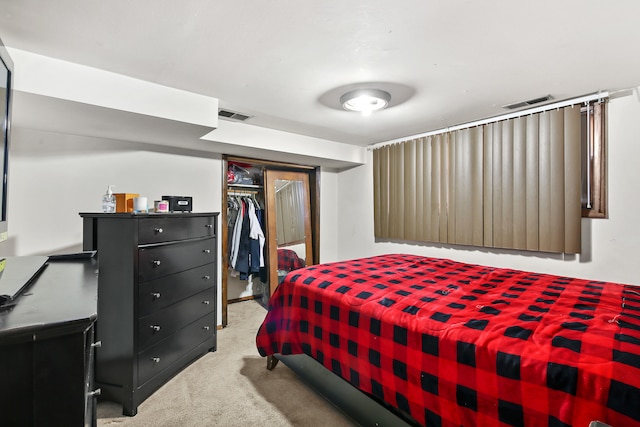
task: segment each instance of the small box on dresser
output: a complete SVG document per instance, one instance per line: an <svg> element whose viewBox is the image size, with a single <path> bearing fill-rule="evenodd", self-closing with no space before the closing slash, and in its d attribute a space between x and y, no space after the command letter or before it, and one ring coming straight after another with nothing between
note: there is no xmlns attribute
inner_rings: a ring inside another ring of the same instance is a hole
<svg viewBox="0 0 640 427"><path fill-rule="evenodd" d="M102 398L122 403L124 415L136 415L138 405L167 381L196 359L216 348L217 255L216 251L217 213L160 213L138 214L121 213L109 214L81 213L83 220L83 250L97 250L99 270L98 285L98 322L96 326L97 339L103 344L96 352L96 383L102 388Z"/></svg>

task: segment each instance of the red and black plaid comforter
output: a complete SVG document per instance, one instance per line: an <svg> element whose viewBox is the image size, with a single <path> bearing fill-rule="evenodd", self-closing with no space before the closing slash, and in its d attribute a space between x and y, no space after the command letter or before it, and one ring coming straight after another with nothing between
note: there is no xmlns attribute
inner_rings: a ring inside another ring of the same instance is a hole
<svg viewBox="0 0 640 427"><path fill-rule="evenodd" d="M291 271L296 269L303 268L305 264L304 260L300 259L295 251L288 249L277 249L278 263L278 270Z"/></svg>
<svg viewBox="0 0 640 427"><path fill-rule="evenodd" d="M387 255L364 259L313 266L291 272L271 297L269 312L257 335L257 346L261 355L306 353L358 388L409 414L421 424L428 426L587 426L591 420L600 420L616 427L640 425L640 287L563 277L460 263L449 260L406 255Z"/></svg>

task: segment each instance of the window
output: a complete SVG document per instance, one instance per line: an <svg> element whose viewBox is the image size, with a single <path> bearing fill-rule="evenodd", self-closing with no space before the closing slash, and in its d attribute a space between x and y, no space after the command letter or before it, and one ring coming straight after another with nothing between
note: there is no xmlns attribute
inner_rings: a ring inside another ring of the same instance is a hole
<svg viewBox="0 0 640 427"><path fill-rule="evenodd" d="M581 119L582 137L581 141L582 151L582 191L581 195L582 209L582 217L597 218L607 218L606 177L606 101L592 101L581 109Z"/></svg>
<svg viewBox="0 0 640 427"><path fill-rule="evenodd" d="M579 103L456 130L427 136L374 149L373 156L374 182L374 215L375 235L377 239L420 241L559 253L579 253L581 249L581 137L582 133L581 108Z"/></svg>

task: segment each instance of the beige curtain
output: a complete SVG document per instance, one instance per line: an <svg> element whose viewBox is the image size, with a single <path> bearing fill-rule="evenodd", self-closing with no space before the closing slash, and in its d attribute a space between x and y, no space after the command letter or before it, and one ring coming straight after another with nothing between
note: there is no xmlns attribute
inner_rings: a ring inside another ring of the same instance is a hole
<svg viewBox="0 0 640 427"><path fill-rule="evenodd" d="M382 147L373 151L374 179L374 203L375 233L378 238L475 245L482 245L482 216L476 212L482 211L482 136L481 127L445 133Z"/></svg>
<svg viewBox="0 0 640 427"><path fill-rule="evenodd" d="M471 128L429 136L375 149L373 153L374 183L374 217L376 238L518 249L523 250L573 253L580 252L580 107L559 109Z"/></svg>
<svg viewBox="0 0 640 427"><path fill-rule="evenodd" d="M548 252L580 253L580 223L581 219L580 196L581 167L580 162L580 107L567 107L563 109L549 111L485 125L484 139L485 143L484 228L484 246Z"/></svg>
<svg viewBox="0 0 640 427"><path fill-rule="evenodd" d="M303 199L304 195L302 181L277 181L280 182L286 182L286 184L276 190L275 198L276 208L276 218L277 242L279 246L301 242L305 240L304 217L304 206Z"/></svg>
<svg viewBox="0 0 640 427"><path fill-rule="evenodd" d="M474 127L451 133L449 179L448 187L450 204L449 238L448 243L479 246L483 245L483 133L481 127Z"/></svg>

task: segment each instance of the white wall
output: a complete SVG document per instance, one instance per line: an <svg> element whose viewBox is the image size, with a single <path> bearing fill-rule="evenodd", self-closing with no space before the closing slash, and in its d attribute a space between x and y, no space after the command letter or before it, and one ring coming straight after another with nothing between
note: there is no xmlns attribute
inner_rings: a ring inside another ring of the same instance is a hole
<svg viewBox="0 0 640 427"><path fill-rule="evenodd" d="M8 212L9 220L9 241L0 246L1 253L6 256L42 255L80 250L82 242L82 222L78 212L100 212L102 198L108 184L115 185L114 192L140 193L152 203L163 195L189 195L194 197L194 211L219 211L221 203L221 163L219 155L188 152L140 144L50 133L21 128L13 128L10 156Z"/></svg>
<svg viewBox="0 0 640 427"><path fill-rule="evenodd" d="M321 171L320 193L321 197L320 204L320 262L330 262L339 260L339 230L338 223L341 211L340 206L338 206L338 178L340 173L330 171L323 168Z"/></svg>
<svg viewBox="0 0 640 427"><path fill-rule="evenodd" d="M572 256L485 249L481 248L410 243L375 242L373 234L373 208L372 153L368 153L367 164L338 174L338 204L340 211L338 226L338 251L340 260L389 253L406 253L454 259L459 261L528 270L569 276L634 284L640 284L640 222L637 217L640 210L640 194L636 188L640 180L640 119L640 103L636 91L634 95L611 100L609 105L608 154L608 185L609 219L583 219L583 253L578 256Z"/></svg>

